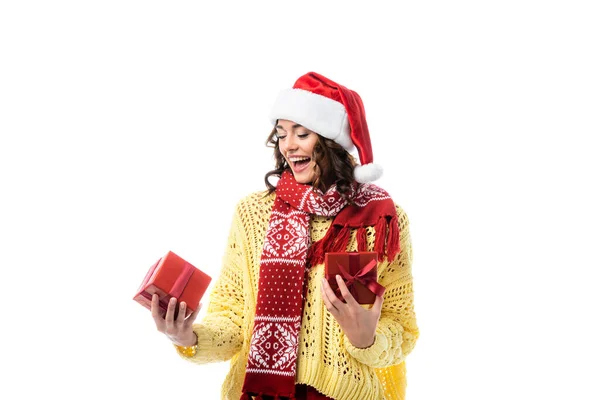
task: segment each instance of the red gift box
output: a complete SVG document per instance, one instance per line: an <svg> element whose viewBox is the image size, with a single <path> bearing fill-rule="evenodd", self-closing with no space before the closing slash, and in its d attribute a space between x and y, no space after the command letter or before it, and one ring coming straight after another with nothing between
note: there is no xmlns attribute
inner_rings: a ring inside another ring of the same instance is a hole
<svg viewBox="0 0 600 400"><path fill-rule="evenodd" d="M336 280L336 275L340 275L343 279L350 292L359 304L374 304L376 296L383 296L386 289L377 282L377 252L339 252L337 253L326 253L325 258L325 276L329 284L340 300L344 300Z"/></svg>
<svg viewBox="0 0 600 400"><path fill-rule="evenodd" d="M186 303L186 318L197 309L200 300L206 291L212 278L185 260L174 253L169 251L166 255L158 260L148 271L141 285L133 299L151 311L151 303L153 294L158 294L159 298L159 304L161 316L165 316L169 300L173 297L177 298L178 305L181 301ZM179 307L175 308L175 317L177 317Z"/></svg>

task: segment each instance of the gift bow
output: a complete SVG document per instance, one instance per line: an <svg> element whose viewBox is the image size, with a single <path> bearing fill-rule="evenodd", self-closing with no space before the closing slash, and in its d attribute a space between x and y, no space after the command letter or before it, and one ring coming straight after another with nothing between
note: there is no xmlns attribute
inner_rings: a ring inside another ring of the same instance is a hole
<svg viewBox="0 0 600 400"><path fill-rule="evenodd" d="M354 275L351 275L345 268L345 267L338 262L337 264L342 277L346 280L346 285L355 299L358 297L356 289L355 282L359 282L377 296L382 297L385 291L385 287L379 284L375 279L366 277L367 273L373 269L377 264L377 260L372 260L368 263ZM359 263L359 257L357 253L356 255L351 255L349 260L351 265L355 262ZM339 285L335 293L341 294Z"/></svg>

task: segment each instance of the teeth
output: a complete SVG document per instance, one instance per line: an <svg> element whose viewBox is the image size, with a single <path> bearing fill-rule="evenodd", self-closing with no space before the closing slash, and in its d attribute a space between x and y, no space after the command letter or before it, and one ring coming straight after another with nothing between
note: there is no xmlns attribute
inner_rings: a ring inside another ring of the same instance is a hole
<svg viewBox="0 0 600 400"><path fill-rule="evenodd" d="M291 157L288 159L292 162L296 162L310 159L310 157Z"/></svg>

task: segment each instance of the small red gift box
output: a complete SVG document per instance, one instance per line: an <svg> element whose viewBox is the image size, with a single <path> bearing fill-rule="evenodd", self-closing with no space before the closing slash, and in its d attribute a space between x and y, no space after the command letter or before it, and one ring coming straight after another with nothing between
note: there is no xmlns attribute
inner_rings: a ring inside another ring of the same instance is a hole
<svg viewBox="0 0 600 400"><path fill-rule="evenodd" d="M325 276L329 284L336 294L339 299L343 300L341 293L336 280L336 275L340 275L343 279L350 292L359 304L374 304L376 296L383 296L386 289L377 282L377 252L339 252L337 253L326 253L325 258Z"/></svg>
<svg viewBox="0 0 600 400"><path fill-rule="evenodd" d="M148 271L137 293L133 299L148 309L151 310L151 303L153 294L158 294L160 311L161 315L165 316L169 300L173 297L177 298L178 306L180 302L186 302L186 318L197 308L200 300L206 291L211 281L211 277L198 269L191 264L174 253L169 251L166 255L159 259ZM177 317L179 307L175 308L175 317Z"/></svg>

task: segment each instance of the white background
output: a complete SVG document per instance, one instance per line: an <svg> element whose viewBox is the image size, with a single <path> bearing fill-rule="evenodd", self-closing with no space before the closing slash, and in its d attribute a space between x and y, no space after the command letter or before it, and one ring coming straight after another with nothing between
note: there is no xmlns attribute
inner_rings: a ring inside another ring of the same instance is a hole
<svg viewBox="0 0 600 400"><path fill-rule="evenodd" d="M271 151L263 145L271 127L266 117L277 93L308 71L318 72L359 92L365 104L376 160L386 171L378 181L409 214L414 245L415 306L422 337L408 360L408 400L455 399L600 399L599 377L599 204L600 16L592 1L425 1L400 3L394 9L372 2L170 2L122 1L5 1L0 6L0 249L2 253L1 398L40 398L83 399L175 398L218 399L228 363L198 366L180 360L166 338L155 330L150 313L131 299L151 264L170 249L216 278L234 206L240 198L263 187L263 175L272 166Z"/></svg>

